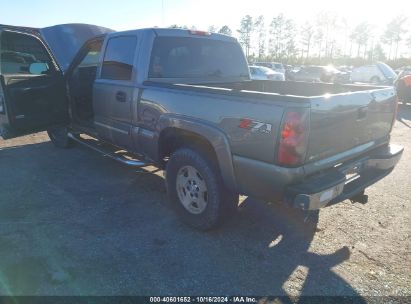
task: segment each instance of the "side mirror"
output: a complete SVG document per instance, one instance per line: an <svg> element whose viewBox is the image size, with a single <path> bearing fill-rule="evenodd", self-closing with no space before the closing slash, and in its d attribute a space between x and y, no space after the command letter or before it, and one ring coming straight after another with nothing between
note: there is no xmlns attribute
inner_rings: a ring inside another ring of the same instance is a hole
<svg viewBox="0 0 411 304"><path fill-rule="evenodd" d="M39 75L43 74L49 70L48 64L46 63L32 63L31 65L30 63L29 70L30 74Z"/></svg>

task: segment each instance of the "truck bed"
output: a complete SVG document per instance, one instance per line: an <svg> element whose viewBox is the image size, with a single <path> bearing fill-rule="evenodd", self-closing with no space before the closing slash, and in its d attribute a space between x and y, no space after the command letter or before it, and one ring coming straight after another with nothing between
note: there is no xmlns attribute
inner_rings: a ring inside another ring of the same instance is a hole
<svg viewBox="0 0 411 304"><path fill-rule="evenodd" d="M263 81L257 80L240 82L196 84L146 83L153 86L187 91L195 93L216 94L216 98L240 97L243 101L248 100L253 104L249 115L259 112L258 103L275 104L276 106L285 108L302 106L310 108L310 132L306 157L306 163L311 163L335 155L342 153L358 146L365 145L370 149L387 141L393 123L396 110L396 97L394 88L390 87L363 85L348 85L324 83L316 83L285 81Z"/></svg>

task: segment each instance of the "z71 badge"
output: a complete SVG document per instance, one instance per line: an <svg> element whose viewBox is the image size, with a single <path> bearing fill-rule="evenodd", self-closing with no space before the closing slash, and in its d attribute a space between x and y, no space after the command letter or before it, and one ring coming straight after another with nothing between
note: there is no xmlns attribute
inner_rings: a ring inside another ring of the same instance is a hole
<svg viewBox="0 0 411 304"><path fill-rule="evenodd" d="M239 127L243 129L247 129L253 132L259 132L267 134L271 133L272 129L272 124L262 122L249 119L245 118L247 119L241 119Z"/></svg>

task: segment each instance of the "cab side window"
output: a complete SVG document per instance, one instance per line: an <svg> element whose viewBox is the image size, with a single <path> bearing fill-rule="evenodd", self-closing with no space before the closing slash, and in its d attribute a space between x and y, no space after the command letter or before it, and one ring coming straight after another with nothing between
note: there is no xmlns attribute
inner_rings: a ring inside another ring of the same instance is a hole
<svg viewBox="0 0 411 304"><path fill-rule="evenodd" d="M86 67L90 67L92 66L96 68L99 62L99 59L101 48L102 41L97 41L90 45L90 47L82 60L77 67L79 68Z"/></svg>
<svg viewBox="0 0 411 304"><path fill-rule="evenodd" d="M93 92L93 87L97 72L102 44L102 40L100 39L87 43L79 56L78 62L76 58L76 64L68 80L69 89L72 103L75 114L82 120L88 120L93 119L94 114L92 102Z"/></svg>
<svg viewBox="0 0 411 304"><path fill-rule="evenodd" d="M131 80L132 76L134 56L137 42L137 38L133 36L123 36L119 37L116 37L109 39L106 49L102 66L101 75L101 79L122 80Z"/></svg>
<svg viewBox="0 0 411 304"><path fill-rule="evenodd" d="M84 54L82 59L74 69L72 75L71 80L78 80L78 84L83 86L88 85L86 86L92 85L96 77L97 69L99 62L101 48L102 44L101 40L93 41L88 47Z"/></svg>
<svg viewBox="0 0 411 304"><path fill-rule="evenodd" d="M53 70L53 65L50 57L45 48L37 38L29 35L6 31L1 34L1 43L0 58L1 68L0 70L2 74L31 74L36 75L47 74Z"/></svg>

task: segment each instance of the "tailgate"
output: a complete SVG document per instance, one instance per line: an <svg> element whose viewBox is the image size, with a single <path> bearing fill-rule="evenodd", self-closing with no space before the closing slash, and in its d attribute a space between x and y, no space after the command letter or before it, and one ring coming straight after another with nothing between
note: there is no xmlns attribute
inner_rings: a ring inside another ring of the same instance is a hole
<svg viewBox="0 0 411 304"><path fill-rule="evenodd" d="M380 89L352 92L342 94L318 97L311 98L311 119L309 141L307 155L307 163L328 157L345 151L362 144L370 143L370 149L376 140L387 137L390 133L396 111L397 102L394 88L389 87Z"/></svg>

